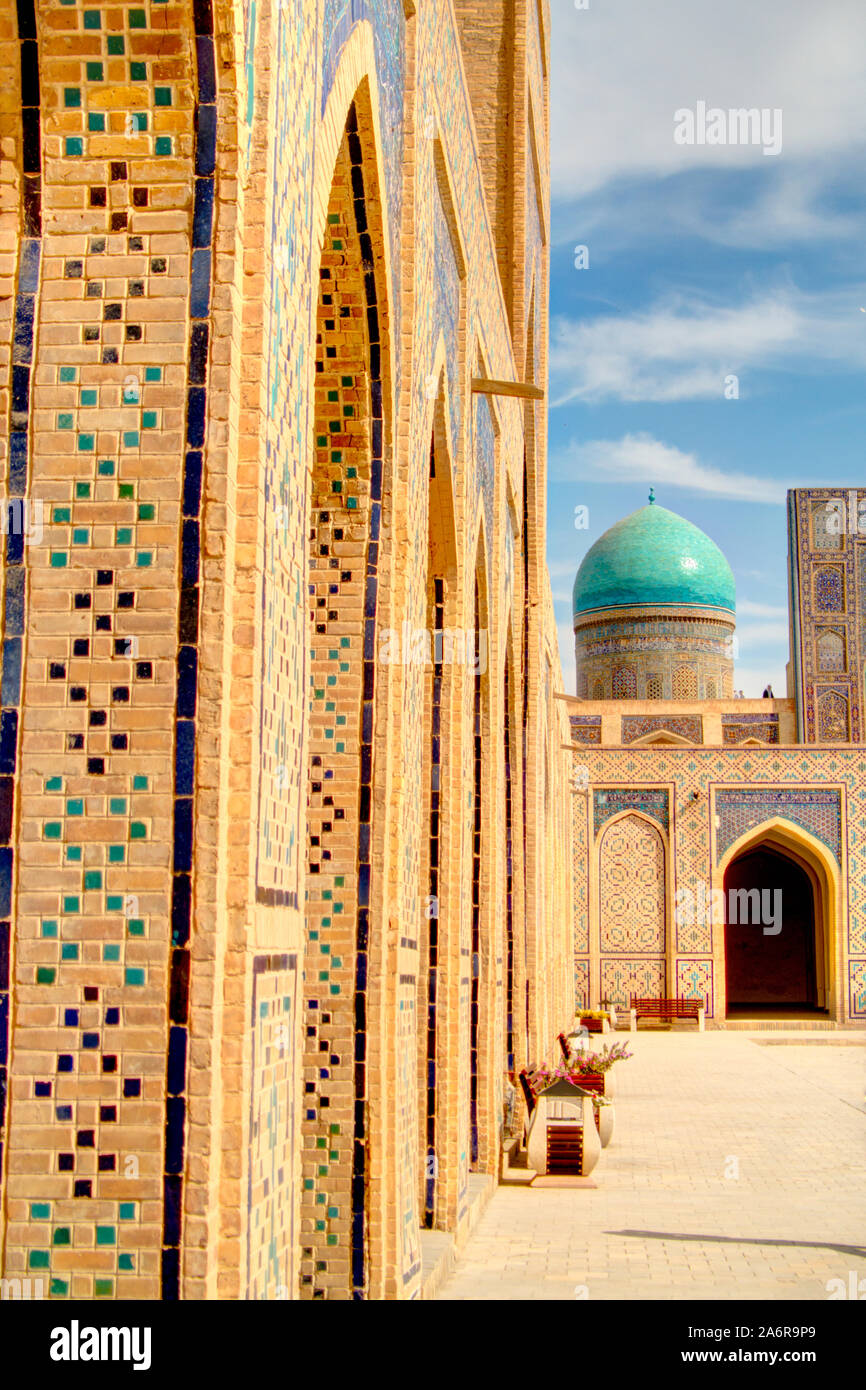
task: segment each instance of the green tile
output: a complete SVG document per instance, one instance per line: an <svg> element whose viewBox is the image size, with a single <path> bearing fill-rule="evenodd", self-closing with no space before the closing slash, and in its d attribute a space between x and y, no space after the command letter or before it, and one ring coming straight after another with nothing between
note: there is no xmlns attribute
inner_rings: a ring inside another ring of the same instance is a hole
<svg viewBox="0 0 866 1390"><path fill-rule="evenodd" d="M130 1272L134 1271L134 1256L130 1253L122 1253L118 1255L118 1270L122 1272Z"/></svg>
<svg viewBox="0 0 866 1390"><path fill-rule="evenodd" d="M120 959L120 944L111 943L103 945L103 960L106 962L118 962Z"/></svg>
<svg viewBox="0 0 866 1390"><path fill-rule="evenodd" d="M77 368L70 366L60 366L59 377L60 382L75 382L77 379Z"/></svg>
<svg viewBox="0 0 866 1390"><path fill-rule="evenodd" d="M132 545L133 532L131 527L118 527L116 531L116 544L121 546Z"/></svg>
<svg viewBox="0 0 866 1390"><path fill-rule="evenodd" d="M52 523L59 524L69 523L71 519L71 509L68 507L54 507L52 510Z"/></svg>
<svg viewBox="0 0 866 1390"><path fill-rule="evenodd" d="M69 1246L71 1243L71 1232L69 1227L58 1227L53 1231L52 1238L52 1244L56 1246Z"/></svg>
<svg viewBox="0 0 866 1390"><path fill-rule="evenodd" d="M61 961L77 961L79 958L79 943L61 943Z"/></svg>
<svg viewBox="0 0 866 1390"><path fill-rule="evenodd" d="M80 137L65 137L64 150L66 156L71 157L78 157L83 155L84 150L83 139Z"/></svg>
<svg viewBox="0 0 866 1390"><path fill-rule="evenodd" d="M131 9L128 13L129 28L134 29L145 29L147 25L146 13L144 9Z"/></svg>
<svg viewBox="0 0 866 1390"><path fill-rule="evenodd" d="M118 495L120 499L133 499L135 494L134 489L134 485L130 483L118 483Z"/></svg>
<svg viewBox="0 0 866 1390"><path fill-rule="evenodd" d="M148 776L141 774L135 774L133 778L133 790L148 790Z"/></svg>
<svg viewBox="0 0 866 1390"><path fill-rule="evenodd" d="M31 1203L30 1210L31 1219L36 1220L46 1220L51 1218L51 1208L50 1203L43 1203L36 1202Z"/></svg>
<svg viewBox="0 0 866 1390"><path fill-rule="evenodd" d="M98 392L94 389L81 389L80 402L81 406L96 406L98 403Z"/></svg>
<svg viewBox="0 0 866 1390"><path fill-rule="evenodd" d="M146 63L139 61L132 61L130 64L130 80L145 82L147 77Z"/></svg>
<svg viewBox="0 0 866 1390"><path fill-rule="evenodd" d="M44 838L51 839L57 839L61 838L62 832L62 825L58 822L49 822L44 825L43 830Z"/></svg>
<svg viewBox="0 0 866 1390"><path fill-rule="evenodd" d="M102 872L98 870L91 870L84 873L84 891L94 890L98 890L102 888L103 879Z"/></svg>
<svg viewBox="0 0 866 1390"><path fill-rule="evenodd" d="M119 845L109 846L108 857L109 863L117 863L124 862L126 853L125 846Z"/></svg>
<svg viewBox="0 0 866 1390"><path fill-rule="evenodd" d="M46 792L55 791L62 791L63 785L62 777L58 776L53 776L46 779L45 788Z"/></svg>
<svg viewBox="0 0 866 1390"><path fill-rule="evenodd" d="M152 562L152 552L139 552L136 556L136 565L141 568L150 567Z"/></svg>
<svg viewBox="0 0 866 1390"><path fill-rule="evenodd" d="M136 1204L133 1202L120 1202L118 1210L118 1215L120 1220L134 1220L136 1216Z"/></svg>
<svg viewBox="0 0 866 1390"><path fill-rule="evenodd" d="M99 30L101 27L101 14L99 10L85 10L83 16L84 30Z"/></svg>
<svg viewBox="0 0 866 1390"><path fill-rule="evenodd" d="M66 857L69 862L80 862L82 858L82 846L67 846L66 851Z"/></svg>
<svg viewBox="0 0 866 1390"><path fill-rule="evenodd" d="M148 429L157 428L158 416L156 411L144 411L142 414L142 429Z"/></svg>
<svg viewBox="0 0 866 1390"><path fill-rule="evenodd" d="M96 1226L96 1242L97 1246L116 1245L116 1227L112 1226Z"/></svg>
<svg viewBox="0 0 866 1390"><path fill-rule="evenodd" d="M111 814L125 814L127 810L127 802L126 798L118 798L114 797L109 799L109 810Z"/></svg>
<svg viewBox="0 0 866 1390"><path fill-rule="evenodd" d="M86 64L86 76L88 81L98 81L100 82L104 80L104 72L102 62L96 61L88 61Z"/></svg>
<svg viewBox="0 0 866 1390"><path fill-rule="evenodd" d="M63 568L67 566L67 554L64 552L52 552L50 558L50 566L56 568Z"/></svg>
<svg viewBox="0 0 866 1390"><path fill-rule="evenodd" d="M123 434L123 445L127 448L137 448L139 445L139 435L138 431L125 431Z"/></svg>
<svg viewBox="0 0 866 1390"><path fill-rule="evenodd" d="M143 822L135 821L130 822L130 839L145 839L147 835L146 825Z"/></svg>
<svg viewBox="0 0 866 1390"><path fill-rule="evenodd" d="M79 527L73 529L72 536L72 543L78 545L84 545L89 544L89 537L90 535L89 528L83 528Z"/></svg>
<svg viewBox="0 0 866 1390"><path fill-rule="evenodd" d="M114 460L100 460L97 469L99 476L114 476L116 466Z"/></svg>
<svg viewBox="0 0 866 1390"><path fill-rule="evenodd" d="M81 499L89 499L91 495L91 484L86 482L77 482L75 488L76 498Z"/></svg>
<svg viewBox="0 0 866 1390"><path fill-rule="evenodd" d="M50 1293L51 1297L64 1297L68 1295L69 1289L68 1281L60 1278L52 1277L50 1281Z"/></svg>
<svg viewBox="0 0 866 1390"><path fill-rule="evenodd" d="M172 142L171 137L165 136L160 136L155 138L155 156L170 156L172 153Z"/></svg>
<svg viewBox="0 0 866 1390"><path fill-rule="evenodd" d="M145 969L136 967L127 967L125 971L125 984L129 986L144 986L146 982Z"/></svg>
<svg viewBox="0 0 866 1390"><path fill-rule="evenodd" d="M114 56L123 55L125 48L125 42L123 36L111 35L107 37L107 51L110 56Z"/></svg>
<svg viewBox="0 0 866 1390"><path fill-rule="evenodd" d="M55 981L55 969L52 967L38 966L36 972L36 983L43 985L52 985Z"/></svg>
<svg viewBox="0 0 866 1390"><path fill-rule="evenodd" d="M66 809L67 815L74 817L82 816L84 813L84 802L83 798L72 798L67 800L66 805Z"/></svg>
<svg viewBox="0 0 866 1390"><path fill-rule="evenodd" d="M114 1281L111 1279L103 1279L97 1278L94 1282L94 1297L101 1297L112 1298L114 1294Z"/></svg>
<svg viewBox="0 0 866 1390"><path fill-rule="evenodd" d="M162 379L162 367L157 367L149 366L145 368L145 382L160 382Z"/></svg>
<svg viewBox="0 0 866 1390"><path fill-rule="evenodd" d="M29 1250L28 1266L32 1269L45 1269L49 1268L50 1258L50 1252L46 1250Z"/></svg>
<svg viewBox="0 0 866 1390"><path fill-rule="evenodd" d="M92 132L105 132L105 117L104 113L92 112L88 112L88 130Z"/></svg>
<svg viewBox="0 0 866 1390"><path fill-rule="evenodd" d="M58 430L70 430L74 428L75 422L75 418L73 413L64 412L57 415L57 426Z"/></svg>
<svg viewBox="0 0 866 1390"><path fill-rule="evenodd" d="M81 108L81 92L79 88L64 88L64 106L68 109Z"/></svg>
<svg viewBox="0 0 866 1390"><path fill-rule="evenodd" d="M77 447L80 452L92 452L95 448L95 436L91 434L82 434L78 436Z"/></svg>
<svg viewBox="0 0 866 1390"><path fill-rule="evenodd" d="M41 927L41 934L43 938L57 938L58 934L58 925L56 920L43 920Z"/></svg>
<svg viewBox="0 0 866 1390"><path fill-rule="evenodd" d="M145 925L143 920L139 919L130 919L127 924L129 935L139 937L145 935Z"/></svg>
<svg viewBox="0 0 866 1390"><path fill-rule="evenodd" d="M168 87L156 87L154 90L154 103L157 107L164 106L172 106L172 90Z"/></svg>
<svg viewBox="0 0 866 1390"><path fill-rule="evenodd" d="M123 911L124 901L123 895L115 895L113 894L106 897L106 909L108 912Z"/></svg>

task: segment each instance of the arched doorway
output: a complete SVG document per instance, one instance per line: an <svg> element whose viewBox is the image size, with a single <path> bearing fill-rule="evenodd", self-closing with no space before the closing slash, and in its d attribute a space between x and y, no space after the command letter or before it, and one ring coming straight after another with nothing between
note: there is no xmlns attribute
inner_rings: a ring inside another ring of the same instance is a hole
<svg viewBox="0 0 866 1390"><path fill-rule="evenodd" d="M817 876L798 857L766 842L750 846L730 861L724 875L726 999L728 1016L769 1012L825 1012L824 949L822 937L821 892Z"/></svg>

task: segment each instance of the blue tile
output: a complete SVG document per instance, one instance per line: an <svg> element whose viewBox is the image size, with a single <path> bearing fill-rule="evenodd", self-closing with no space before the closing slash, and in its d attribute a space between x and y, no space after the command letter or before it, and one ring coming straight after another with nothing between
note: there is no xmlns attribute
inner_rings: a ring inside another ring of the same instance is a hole
<svg viewBox="0 0 866 1390"><path fill-rule="evenodd" d="M194 787L195 731L195 726L191 720L178 719L176 723L175 744L175 794L181 796L192 796Z"/></svg>
<svg viewBox="0 0 866 1390"><path fill-rule="evenodd" d="M166 1079L166 1086L169 1094L175 1096L181 1094L185 1088L187 1045L187 1029L177 1026L171 1026L169 1034L169 1042Z"/></svg>
<svg viewBox="0 0 866 1390"><path fill-rule="evenodd" d="M212 177L208 178L196 178L195 185L193 220L193 239L192 244L194 248L210 247L211 242L213 214L214 192L214 182Z"/></svg>
<svg viewBox="0 0 866 1390"><path fill-rule="evenodd" d="M209 310L210 290L211 255L209 249L193 250L190 283L190 317L195 318L207 318ZM32 322L31 320L30 338L32 343Z"/></svg>

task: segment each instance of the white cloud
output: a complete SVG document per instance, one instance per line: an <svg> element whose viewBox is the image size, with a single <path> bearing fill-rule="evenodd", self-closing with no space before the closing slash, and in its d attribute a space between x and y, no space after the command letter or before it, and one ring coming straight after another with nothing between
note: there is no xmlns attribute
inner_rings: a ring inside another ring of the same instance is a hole
<svg viewBox="0 0 866 1390"><path fill-rule="evenodd" d="M551 473L555 470L557 477L586 481L647 482L670 489L681 488L709 495L762 503L779 504L784 502L787 484L770 478L758 478L745 473L727 472L700 462L695 455L666 444L647 433L627 434L618 440L601 440L574 442L551 461Z"/></svg>
<svg viewBox="0 0 866 1390"><path fill-rule="evenodd" d="M551 145L553 196L573 199L623 177L664 176L686 169L760 166L820 159L828 165L863 142L862 104L866 75L866 6L859 0L727 0L724 5L668 0L661 6L641 0L606 0L579 11L567 0L552 0ZM783 113L783 148L778 160L764 158L759 146L678 146L673 139L674 111L694 107L698 99L722 108L780 108Z"/></svg>
<svg viewBox="0 0 866 1390"><path fill-rule="evenodd" d="M787 607L762 604L747 600L737 599L737 617L784 618L787 623L788 613Z"/></svg>
<svg viewBox="0 0 866 1390"><path fill-rule="evenodd" d="M822 362L850 372L866 367L866 340L858 303L863 291L837 290L808 295L788 285L736 305L718 304L700 296L671 295L642 312L621 315L607 314L584 320L555 317L551 327L550 365L552 406L559 406L575 399L591 403L607 400L669 402L699 399L724 399L726 378L736 376L740 396L748 391L747 373L770 369L813 370Z"/></svg>

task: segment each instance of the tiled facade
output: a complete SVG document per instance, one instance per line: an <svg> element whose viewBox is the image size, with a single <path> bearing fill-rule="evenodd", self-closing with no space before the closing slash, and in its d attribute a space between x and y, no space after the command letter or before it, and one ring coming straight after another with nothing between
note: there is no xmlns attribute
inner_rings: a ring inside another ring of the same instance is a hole
<svg viewBox="0 0 866 1390"><path fill-rule="evenodd" d="M482 0L181 0L22 0L3 9L2 326L5 491L0 806L0 1237L4 1276L44 1276L51 1298L417 1298L425 1228L462 1231L471 1174L497 1171L507 1073L544 1054L572 1009L567 731L544 553L544 404L473 390L473 378L543 382L546 370L547 5L518 0L503 62L510 77L491 109L487 56L496 20ZM508 144L512 177L491 196L492 152ZM439 659L414 638L439 627L446 639Z"/></svg>
<svg viewBox="0 0 866 1390"><path fill-rule="evenodd" d="M802 868L812 887L816 1006L837 1023L866 1021L866 856L864 852L866 769L860 725L866 650L863 645L865 592L859 587L866 551L859 524L866 513L866 496L856 490L804 489L789 493L791 648L788 697L762 700L567 700L573 747L574 822L575 992L596 1006L605 998L625 1007L631 994L701 995L713 1024L723 1027L726 1015L726 921L710 895L725 890L727 868L755 850L781 854ZM659 906L648 899L651 879L664 898ZM651 854L658 860L655 875L648 871Z"/></svg>

